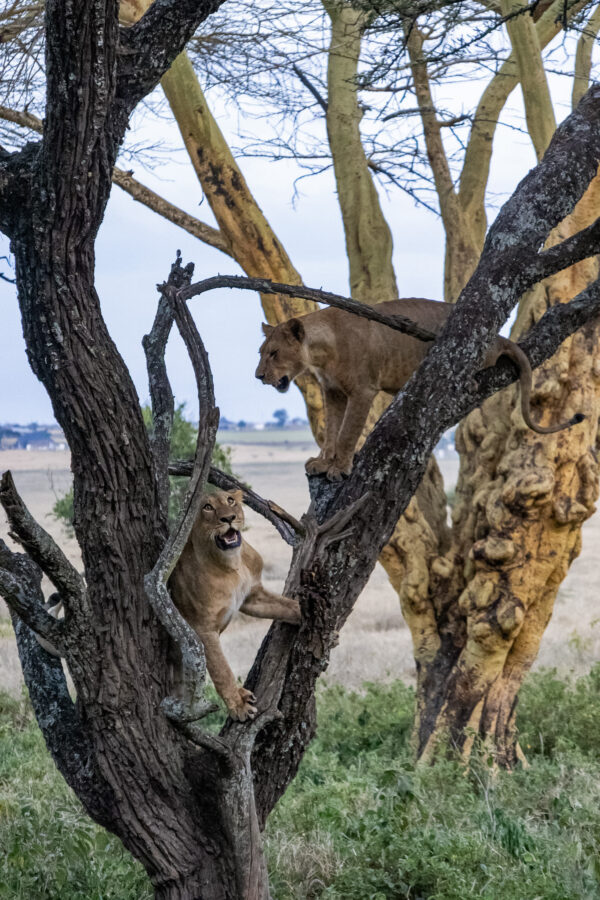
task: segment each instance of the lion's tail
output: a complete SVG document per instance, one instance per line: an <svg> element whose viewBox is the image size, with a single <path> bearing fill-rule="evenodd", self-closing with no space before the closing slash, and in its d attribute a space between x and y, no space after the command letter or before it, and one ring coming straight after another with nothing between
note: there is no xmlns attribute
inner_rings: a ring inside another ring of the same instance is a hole
<svg viewBox="0 0 600 900"><path fill-rule="evenodd" d="M507 356L513 360L519 368L521 393L521 410L523 418L528 427L537 433L544 434L554 433L580 423L585 419L585 415L578 412L567 421L548 426L541 426L532 420L531 408L532 369L528 357L518 345L507 339L500 339L499 344L499 351L495 359L503 355Z"/></svg>

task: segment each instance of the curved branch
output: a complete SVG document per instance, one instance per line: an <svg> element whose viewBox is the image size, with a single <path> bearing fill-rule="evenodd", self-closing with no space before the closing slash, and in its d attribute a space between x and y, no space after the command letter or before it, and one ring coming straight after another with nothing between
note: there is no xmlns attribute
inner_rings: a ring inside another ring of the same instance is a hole
<svg viewBox="0 0 600 900"><path fill-rule="evenodd" d="M217 275L197 282L180 292L181 299L186 300L213 289L223 287L257 291L263 294L281 294L292 297L302 298L329 305L382 324L423 341L435 340L436 334L420 326L409 318L402 315L386 316L369 306L358 301L318 289L309 288L303 285L293 285L274 282L267 279L236 276Z"/></svg>
<svg viewBox="0 0 600 900"><path fill-rule="evenodd" d="M89 733L71 697L61 661L46 651L26 624L13 613L12 618L22 670L36 718L48 749L57 767L69 785L75 792L93 819L100 824L108 826L111 822L114 802L112 790L96 769L94 747ZM28 559L25 564L33 565Z"/></svg>
<svg viewBox="0 0 600 900"><path fill-rule="evenodd" d="M203 488L207 478L218 426L218 411L215 407L212 377L207 355L198 332L189 311L171 282L160 287L163 295L169 304L189 354L196 380L199 402L199 422L197 444L189 485L179 517L153 569L144 579L147 596L159 619L180 650L182 658L182 676L183 698L170 697L163 701L162 707L166 715L178 722L195 720L211 712L215 707L205 699L203 693L206 671L205 657L201 642L174 605L167 588L167 582L183 551L199 512ZM184 281L191 276L194 267L181 268L179 255L172 269L170 282L175 274Z"/></svg>

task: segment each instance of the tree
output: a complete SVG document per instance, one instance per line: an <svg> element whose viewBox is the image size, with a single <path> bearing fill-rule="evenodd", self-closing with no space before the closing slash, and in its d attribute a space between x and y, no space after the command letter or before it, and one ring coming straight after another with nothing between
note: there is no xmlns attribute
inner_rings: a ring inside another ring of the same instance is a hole
<svg viewBox="0 0 600 900"><path fill-rule="evenodd" d="M593 354L582 344L564 368L566 350L540 386L553 416L562 416L563 383L575 380L584 392L580 404L590 409L587 434L580 430L547 440L544 466L540 467L540 448L522 428L509 392L473 414L457 436L463 459L452 532L446 528L445 499L440 475L432 465L381 558L399 595L414 638L419 681L419 753L426 759L447 727L466 756L473 742L464 738L478 730L494 744L499 762L511 766L519 753L513 729L515 703L521 681L533 659L559 583L578 548L581 525L597 494L592 448L596 410ZM292 71L303 105L309 90L317 116L326 115L328 150L334 165L349 258L351 291L368 303L398 293L391 261L391 238L372 179L374 175L396 185L404 171L403 188L415 194L427 159L446 231L446 295L454 301L476 264L486 233L485 195L495 128L508 95L521 81L526 101L528 125L539 157L554 127L541 54L566 21L582 29L575 61L574 103L589 81L591 43L599 25L599 15L584 3L546 5L525 16L521 10L504 10L515 50L502 63L496 46L484 45L483 64L496 59L498 67L473 114L437 115L433 83L470 60L466 52L482 35L455 40L455 27L489 33L489 11L477 5L417 5L364 3L361 8L340 2L324 5L331 32L326 75L305 70L318 55L310 35L295 55L276 47L277 66L265 66L261 46L273 57L273 40L254 40L253 53L234 73L236 87L245 66L257 85L255 92L268 93L256 73L264 72L280 86ZM257 204L212 115L189 58L182 53L161 81L218 224L219 230L181 220L181 225L236 258L247 273L297 283L301 279ZM528 293L522 302L515 333L537 319L548 302L570 297L595 274L589 261ZM213 36L195 38L193 56L207 63L223 46L228 71L237 63L230 46L239 45L240 31L220 25ZM393 136L385 146L383 127L374 136L373 121L401 121L418 114L422 119L425 157L416 138L401 145ZM262 293L263 307L271 323L314 308L300 297ZM507 504L500 525L491 515L500 481L507 483L526 469L527 492L517 491L523 502ZM381 92L394 98L414 90L417 107L380 110L359 100L361 91ZM586 224L595 207L594 185L575 212L562 223L550 243ZM302 385L313 429L319 439L322 420L320 393L309 379ZM454 183L460 140L452 158L442 135L469 127L458 189ZM483 674L469 695L453 693L461 669L483 656L491 665L471 667L472 673ZM507 605L527 613L509 640L498 626L496 612ZM495 639L468 646L469 629L481 620L494 622ZM551 555L542 567L527 547L552 536ZM122 21L136 21L149 4L122 2ZM398 42L381 40L392 29L395 36L405 28L404 65L397 65ZM4 109L4 118L35 129L31 114ZM506 560L497 559L496 543L511 528ZM549 474L550 493L540 489L539 468ZM378 61L365 75L364 48ZM489 538L489 559L477 549L484 537ZM570 478L573 455L577 454L577 478ZM372 409L371 425L383 409L381 402ZM540 490L532 509L530 502L534 483ZM592 350L598 346L591 329L587 339ZM288 44L292 30L280 28ZM510 431L497 425L511 420ZM252 9L241 3L242 17ZM451 708L457 722L446 721ZM407 157L397 150L408 145ZM470 515L477 497L477 515ZM489 694L489 708L480 700ZM385 57L391 46L392 64Z"/></svg>
<svg viewBox="0 0 600 900"><path fill-rule="evenodd" d="M314 502L303 523L277 518L298 536L285 591L301 601L303 626L273 625L247 681L259 698L259 717L251 723L226 722L218 737L205 732L197 722L211 707L203 697L204 663L201 645L173 608L165 584L193 524L209 469L217 423L208 359L186 303L210 285L189 285L192 270L177 261L161 291L154 326L145 341L153 415L152 440L148 435L133 384L103 322L94 285L94 241L110 192L112 168L130 116L216 2L158 0L140 22L127 31L118 28L116 4L98 0L82 6L69 0L49 0L46 7L47 81L44 135L18 153L0 153L0 225L12 242L23 327L32 366L48 392L73 454L75 529L85 567L85 582L22 504L8 472L0 484L0 499L25 555L0 546L0 590L11 610L25 678L40 727L59 769L94 819L115 833L148 870L158 898L268 897L258 830L292 778L314 730L314 689L340 627L424 473L428 456L442 432L515 376L508 363L476 376L479 360L520 294L537 281L599 250L597 225L541 254L538 247L558 221L580 198L595 173L600 151L600 89L592 88L568 121L558 130L540 166L527 177L492 226L478 266L444 332L408 389L398 396L368 438L348 481L342 487L313 484ZM197 446L184 510L167 537L169 449L174 406L164 364L164 348L174 321L183 337L197 380L200 409ZM600 293L597 282L572 302L549 309L522 344L536 366L564 339L600 311ZM64 622L45 613L40 585L42 570L50 578L67 608ZM60 663L34 640L35 631L62 652L78 695L72 703ZM173 644L181 656L183 694L171 697ZM260 290L290 293L286 285L270 286L262 279Z"/></svg>
<svg viewBox="0 0 600 900"><path fill-rule="evenodd" d="M273 412L273 417L276 422L278 427L283 428L288 420L288 415L287 410L283 409L279 409Z"/></svg>

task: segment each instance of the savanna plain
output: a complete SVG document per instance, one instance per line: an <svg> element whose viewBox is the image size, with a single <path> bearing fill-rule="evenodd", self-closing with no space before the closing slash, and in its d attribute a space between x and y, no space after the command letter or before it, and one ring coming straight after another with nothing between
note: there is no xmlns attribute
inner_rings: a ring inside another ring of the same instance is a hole
<svg viewBox="0 0 600 900"><path fill-rule="evenodd" d="M411 751L414 669L409 632L383 569L377 567L342 632L319 693L319 730L295 781L268 823L267 845L273 898L410 898L414 900L566 900L600 896L600 562L600 512L583 526L583 549L564 582L534 670L521 695L519 719L520 739L530 767L511 774L496 772L483 747L467 772L452 760L429 769L414 769ZM113 838L88 820L54 768L36 726L24 692L10 621L3 606L0 619L0 898L40 898L140 900L152 896L145 875ZM279 433L223 433L218 440L233 447L232 469L256 490L299 517L309 505L303 464L314 448L309 432L284 430ZM79 563L77 543L50 511L71 484L68 452L3 451L0 455L0 469L11 469L18 488L33 514L59 542L72 562ZM245 536L265 558L264 584L273 591L282 591L292 552L268 522L247 509ZM223 648L237 675L243 680L269 624L240 615L223 635ZM439 460L449 492L456 481L459 461L449 457ZM5 522L1 522L0 535L10 543ZM209 726L216 728L223 716L215 713Z"/></svg>

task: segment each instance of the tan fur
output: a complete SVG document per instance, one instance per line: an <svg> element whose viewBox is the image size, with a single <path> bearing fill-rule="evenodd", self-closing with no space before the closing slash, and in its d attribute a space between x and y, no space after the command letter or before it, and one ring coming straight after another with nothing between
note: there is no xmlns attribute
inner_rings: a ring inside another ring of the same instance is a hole
<svg viewBox="0 0 600 900"><path fill-rule="evenodd" d="M200 513L169 583L172 597L181 613L201 639L205 649L207 669L218 693L224 701L232 718L243 721L256 715L255 696L238 684L221 648L219 636L238 611L260 618L278 619L294 624L300 623L300 611L297 601L269 592L261 583L263 561L260 555L242 536L244 521L241 491L217 491L203 496ZM240 545L225 549L218 545L232 529Z"/></svg>
<svg viewBox="0 0 600 900"><path fill-rule="evenodd" d="M326 473L330 479L337 480L351 471L354 452L374 398L380 390L394 395L403 387L426 355L431 344L339 309L329 307L275 326L262 325L266 339L260 349L260 360L255 377L283 392L287 390L291 381L305 372L313 372L321 386L325 402L326 434L320 456L307 460L306 467L308 474ZM531 371L528 359L519 347L509 340L498 337L486 355L485 366L494 365L500 355L508 355L520 368L522 414L528 426L538 433L549 433L560 430L582 420L583 415L574 416L570 421L545 428L533 422L530 409ZM440 331L452 309L450 305L426 299L402 299L378 304L373 308L387 315L403 315L436 334Z"/></svg>

